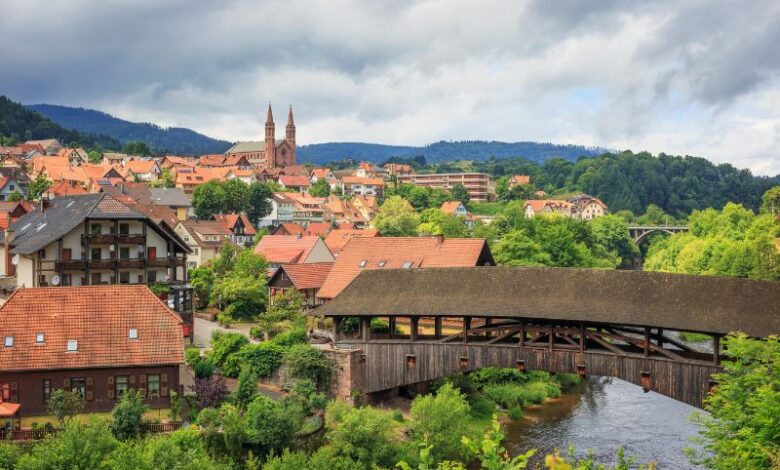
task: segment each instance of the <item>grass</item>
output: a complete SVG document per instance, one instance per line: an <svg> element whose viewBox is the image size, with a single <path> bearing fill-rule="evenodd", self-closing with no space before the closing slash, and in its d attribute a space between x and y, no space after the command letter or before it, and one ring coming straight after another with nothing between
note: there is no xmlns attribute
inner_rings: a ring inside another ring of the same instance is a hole
<svg viewBox="0 0 780 470"><path fill-rule="evenodd" d="M21 418L21 427L31 427L33 422L40 424L47 422L47 421L55 425L57 424L57 419L52 415L45 415L41 416L30 416ZM164 421L169 419L170 411L169 407L158 410L156 409L148 411L144 413L144 418L151 421L158 419ZM98 413L82 413L75 416L73 418L82 423L88 423L91 417L98 417L102 419L109 419L111 416L111 412L102 412Z"/></svg>
<svg viewBox="0 0 780 470"><path fill-rule="evenodd" d="M696 343L709 341L713 340L711 336L706 334L691 332L685 332L681 331L679 334L680 339L687 342Z"/></svg>

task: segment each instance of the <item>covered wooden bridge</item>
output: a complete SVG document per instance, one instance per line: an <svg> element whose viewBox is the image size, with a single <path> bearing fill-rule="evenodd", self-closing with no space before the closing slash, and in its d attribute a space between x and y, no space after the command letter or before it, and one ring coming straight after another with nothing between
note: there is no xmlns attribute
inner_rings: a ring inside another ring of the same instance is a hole
<svg viewBox="0 0 780 470"><path fill-rule="evenodd" d="M377 392L489 366L616 377L700 408L713 383L712 375L721 370L721 337L736 330L758 338L780 333L780 282L630 271L549 268L475 267L364 271L335 300L315 310L315 314L333 318L335 349L359 350L359 360L349 362L350 387L363 393ZM700 332L711 336L712 340L703 347L691 347L669 331ZM358 333L342 333L346 318L359 317ZM371 329L373 318L385 318L390 329L379 333Z"/></svg>

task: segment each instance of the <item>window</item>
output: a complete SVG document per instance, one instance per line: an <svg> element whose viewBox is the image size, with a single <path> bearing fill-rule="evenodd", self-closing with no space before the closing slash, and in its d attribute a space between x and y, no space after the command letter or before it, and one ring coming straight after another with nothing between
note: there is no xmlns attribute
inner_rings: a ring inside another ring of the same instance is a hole
<svg viewBox="0 0 780 470"><path fill-rule="evenodd" d="M64 286L71 286L72 284L72 275L70 274L62 274L61 279L61 285Z"/></svg>
<svg viewBox="0 0 780 470"><path fill-rule="evenodd" d="M407 269L411 268L413 262L407 261L403 263L402 267L403 269Z"/></svg>
<svg viewBox="0 0 780 470"><path fill-rule="evenodd" d="M129 224L127 223L120 223L119 226L119 234L122 235L128 235L129 233Z"/></svg>
<svg viewBox="0 0 780 470"><path fill-rule="evenodd" d="M39 333L36 333L36 342L37 344L41 344L45 342L45 334L41 332L37 332Z"/></svg>
<svg viewBox="0 0 780 470"><path fill-rule="evenodd" d="M51 380L49 379L43 379L43 403L47 403L51 395Z"/></svg>
<svg viewBox="0 0 780 470"><path fill-rule="evenodd" d="M147 375L147 396L151 397L154 396L159 396L160 392L160 376L156 374L154 375Z"/></svg>
<svg viewBox="0 0 780 470"><path fill-rule="evenodd" d="M184 239L185 242L189 242L190 240L191 239L187 236L185 236Z"/></svg>
<svg viewBox="0 0 780 470"><path fill-rule="evenodd" d="M71 391L74 392L80 393L82 397L86 397L86 378L70 378Z"/></svg>
<svg viewBox="0 0 780 470"><path fill-rule="evenodd" d="M14 191L15 190L15 186L16 185L13 184L9 185L9 189L10 191Z"/></svg>
<svg viewBox="0 0 780 470"><path fill-rule="evenodd" d="M101 248L91 248L90 254L91 252L90 259L93 260L100 260L101 258L102 253L101 252Z"/></svg>
<svg viewBox="0 0 780 470"><path fill-rule="evenodd" d="M129 328L128 337L130 339L138 339L138 329L136 328L131 328L130 330Z"/></svg>
<svg viewBox="0 0 780 470"><path fill-rule="evenodd" d="M100 273L96 273L92 272L90 276L91 276L91 284L94 285L98 285L102 283L102 274Z"/></svg>
<svg viewBox="0 0 780 470"><path fill-rule="evenodd" d="M366 266L367 262L367 260L361 260L359 264L359 267L362 268Z"/></svg>
<svg viewBox="0 0 780 470"><path fill-rule="evenodd" d="M119 275L119 283L122 284L129 284L130 282L130 273L128 272L120 272Z"/></svg>
<svg viewBox="0 0 780 470"><path fill-rule="evenodd" d="M90 234L93 234L98 235L102 233L102 225L97 223L93 223L90 227Z"/></svg>
<svg viewBox="0 0 780 470"><path fill-rule="evenodd" d="M139 284L143 284L144 282L144 276L141 274L139 274L138 277L138 282Z"/></svg>
<svg viewBox="0 0 780 470"><path fill-rule="evenodd" d="M157 280L157 272L155 271L148 271L148 283L155 283Z"/></svg>
<svg viewBox="0 0 780 470"><path fill-rule="evenodd" d="M128 376L115 376L115 397L118 398L122 396L128 389Z"/></svg>
<svg viewBox="0 0 780 470"><path fill-rule="evenodd" d="M120 256L120 259L125 259L125 260L130 258L130 248L128 247L120 247L119 252Z"/></svg>
<svg viewBox="0 0 780 470"><path fill-rule="evenodd" d="M66 248L62 250L62 260L66 261L70 261L72 258L72 249L68 248Z"/></svg>
<svg viewBox="0 0 780 470"><path fill-rule="evenodd" d="M67 351L73 352L74 351L78 351L78 341L76 340L68 340L67 345Z"/></svg>
<svg viewBox="0 0 780 470"><path fill-rule="evenodd" d="M155 260L156 258L156 247L147 247L147 258L150 260Z"/></svg>
<svg viewBox="0 0 780 470"><path fill-rule="evenodd" d="M380 267L384 267L386 265L386 261L385 260L381 260L380 262L379 260L378 266Z"/></svg>
<svg viewBox="0 0 780 470"><path fill-rule="evenodd" d="M4 345L5 343L5 347L13 347L14 343L14 336L7 336L6 335Z"/></svg>

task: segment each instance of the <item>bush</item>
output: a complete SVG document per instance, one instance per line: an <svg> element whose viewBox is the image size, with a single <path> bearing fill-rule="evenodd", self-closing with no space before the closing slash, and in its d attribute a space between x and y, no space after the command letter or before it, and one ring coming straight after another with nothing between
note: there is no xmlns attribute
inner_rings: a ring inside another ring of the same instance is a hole
<svg viewBox="0 0 780 470"><path fill-rule="evenodd" d="M232 304L226 308L224 312L218 313L216 317L218 324L224 327L228 328L232 325L233 321L233 310L235 310L235 304Z"/></svg>
<svg viewBox="0 0 780 470"><path fill-rule="evenodd" d="M390 332L389 322L386 321L380 318L375 318L371 319L370 326L370 331L373 333L384 334Z"/></svg>
<svg viewBox="0 0 780 470"><path fill-rule="evenodd" d="M471 415L478 419L489 419L495 412L496 406L481 393L475 393L468 396L468 401L471 408Z"/></svg>
<svg viewBox="0 0 780 470"><path fill-rule="evenodd" d="M250 329L250 337L257 340L262 340L264 336L264 332L263 331L260 327L256 326L252 326Z"/></svg>
<svg viewBox="0 0 780 470"><path fill-rule="evenodd" d="M411 415L413 419L411 423L412 436L419 442L425 441L433 447L431 452L436 460L453 459L463 457L460 439L466 432L469 422L469 416L470 408L464 396L449 383L440 388L436 395L430 395L418 396L413 402L411 408Z"/></svg>
<svg viewBox="0 0 780 470"><path fill-rule="evenodd" d="M483 388L483 393L488 399L506 409L516 406L522 406L526 403L525 399L525 395L523 391L526 388L517 385L507 384L492 384Z"/></svg>
<svg viewBox="0 0 780 470"><path fill-rule="evenodd" d="M555 380L560 386L563 390L569 389L579 384L581 381L580 377L576 374L566 373L559 373L554 376Z"/></svg>
<svg viewBox="0 0 780 470"><path fill-rule="evenodd" d="M211 346L212 344L212 350L209 357L215 366L222 368L225 367L231 356L237 352L250 341L243 335L238 333L227 333L216 331L212 335ZM230 368L232 373L238 374L238 370L231 370L237 365L233 364Z"/></svg>
<svg viewBox="0 0 780 470"><path fill-rule="evenodd" d="M284 357L284 361L288 365L290 374L294 377L313 380L322 390L328 385L331 373L331 366L324 353L320 350L314 348L308 344L297 344L290 347Z"/></svg>
<svg viewBox="0 0 780 470"><path fill-rule="evenodd" d="M508 414L511 419L515 420L520 419L523 415L523 411L521 407L517 406L512 406L509 410Z"/></svg>
<svg viewBox="0 0 780 470"><path fill-rule="evenodd" d="M476 383L480 385L507 383L522 383L528 380L527 379L526 375L516 369L508 368L487 367L475 371L470 374L470 378Z"/></svg>
<svg viewBox="0 0 780 470"><path fill-rule="evenodd" d="M210 378L213 374L214 370L214 366L210 360L203 359L194 364L194 372L195 378L200 379L205 379Z"/></svg>
<svg viewBox="0 0 780 470"><path fill-rule="evenodd" d="M140 436L143 432L143 414L147 408L143 402L143 397L140 391L130 389L123 393L113 410L110 426L111 431L116 438L120 440L126 440Z"/></svg>
<svg viewBox="0 0 780 470"><path fill-rule="evenodd" d="M188 347L185 351L185 363L190 366L194 366L198 362L200 361L201 357L200 353L200 349L196 347Z"/></svg>
<svg viewBox="0 0 780 470"><path fill-rule="evenodd" d="M256 344L245 344L233 357L235 363L235 367L240 367L241 361L245 364L256 374L261 377L266 377L271 375L282 363L284 355L284 348L270 342Z"/></svg>
<svg viewBox="0 0 780 470"><path fill-rule="evenodd" d="M307 334L305 328L294 327L273 337L271 340L272 343L282 347L288 347L296 344L307 343Z"/></svg>
<svg viewBox="0 0 780 470"><path fill-rule="evenodd" d="M521 395L522 403L526 405L533 404L540 404L548 397L553 387L550 386L550 382L544 381L537 381L524 385L526 386L521 387ZM560 390L558 388L558 394L560 394Z"/></svg>
<svg viewBox="0 0 780 470"><path fill-rule="evenodd" d="M340 326L340 332L346 334L353 333L357 331L359 327L359 318L355 317L346 317L342 322Z"/></svg>
<svg viewBox="0 0 780 470"><path fill-rule="evenodd" d="M270 398L259 394L248 406L246 414L246 420L250 442L259 447L261 452L257 455L266 455L280 451L284 448L289 446L296 429L289 413L277 402Z"/></svg>

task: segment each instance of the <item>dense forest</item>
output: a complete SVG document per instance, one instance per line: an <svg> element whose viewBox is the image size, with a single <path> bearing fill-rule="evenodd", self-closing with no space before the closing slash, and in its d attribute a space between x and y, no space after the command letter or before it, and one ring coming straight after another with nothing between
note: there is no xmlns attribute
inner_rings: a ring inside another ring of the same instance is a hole
<svg viewBox="0 0 780 470"><path fill-rule="evenodd" d="M531 142L517 142L511 143L491 141L442 141L423 146L403 146L353 142L310 144L298 147L298 160L305 163L322 164L336 160L353 159L378 163L394 157L407 158L422 156L431 163L461 159L480 161L495 158L506 158L522 155L530 161L541 162L549 158L557 157L573 161L582 156L592 156L604 153L606 149L581 146Z"/></svg>
<svg viewBox="0 0 780 470"><path fill-rule="evenodd" d="M121 148L121 143L112 137L105 135L94 135L63 128L58 124L36 112L27 109L20 104L12 101L4 96L0 96L0 136L9 137L19 141L54 138L66 145L75 145L86 148L99 148L115 150Z"/></svg>
<svg viewBox="0 0 780 470"><path fill-rule="evenodd" d="M170 153L180 155L197 155L223 153L231 146L230 142L214 139L185 128L164 128L151 123L136 123L120 119L103 112L87 109L45 104L28 105L27 108L37 112L66 128L92 134L102 134L110 136L122 143L141 141L146 143L157 154Z"/></svg>

